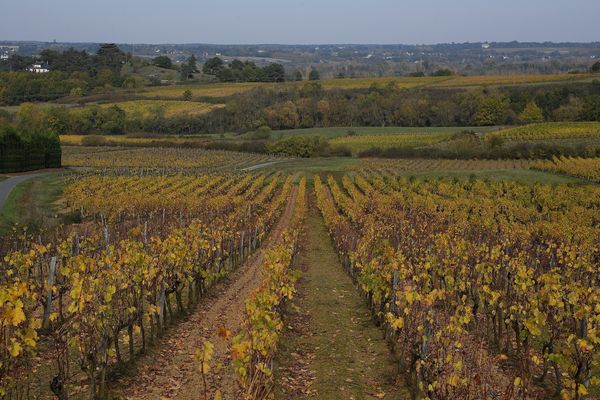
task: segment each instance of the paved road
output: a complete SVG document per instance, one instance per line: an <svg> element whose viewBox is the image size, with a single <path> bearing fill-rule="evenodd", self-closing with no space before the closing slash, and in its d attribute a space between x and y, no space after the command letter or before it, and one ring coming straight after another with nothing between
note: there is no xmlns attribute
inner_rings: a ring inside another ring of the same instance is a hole
<svg viewBox="0 0 600 400"><path fill-rule="evenodd" d="M13 176L5 180L0 182L0 211L1 211L11 191L19 184L33 178L47 175L52 172L41 172L39 173L35 173L23 175Z"/></svg>

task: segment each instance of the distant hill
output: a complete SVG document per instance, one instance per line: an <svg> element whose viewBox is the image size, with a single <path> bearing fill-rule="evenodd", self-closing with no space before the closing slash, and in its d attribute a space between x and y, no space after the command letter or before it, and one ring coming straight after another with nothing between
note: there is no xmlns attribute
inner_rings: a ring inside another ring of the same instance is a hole
<svg viewBox="0 0 600 400"><path fill-rule="evenodd" d="M138 44L118 43L119 47L124 51L143 58L150 58L159 55L167 55L175 61L183 61L194 53L200 62L217 55L228 61L238 58L266 64L275 60L284 64L287 70L298 70L304 73L314 67L320 71L323 78L344 77L368 77L402 75L421 72L427 74L443 69L449 69L456 73L470 74L545 73L570 72L586 70L595 62L600 60L600 42L581 43L567 42L515 42L502 42L447 43L410 45L406 44L385 45L323 44L299 45L266 44L258 45L175 44ZM100 43L87 43L20 41L0 41L0 54L3 46L18 46L18 55L34 55L47 48L61 50L72 48L93 53L97 51Z"/></svg>

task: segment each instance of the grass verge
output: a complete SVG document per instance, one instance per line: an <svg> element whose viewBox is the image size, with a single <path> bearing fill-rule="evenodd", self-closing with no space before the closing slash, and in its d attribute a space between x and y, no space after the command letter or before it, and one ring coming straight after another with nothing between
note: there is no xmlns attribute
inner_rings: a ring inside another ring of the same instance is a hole
<svg viewBox="0 0 600 400"><path fill-rule="evenodd" d="M28 230L35 229L47 229L58 225L64 221L64 217L58 213L58 207L57 203L61 196L64 188L64 180L61 176L54 174L31 179L16 186L10 193L4 206L0 212L0 235L6 234L17 227L21 228L27 226Z"/></svg>

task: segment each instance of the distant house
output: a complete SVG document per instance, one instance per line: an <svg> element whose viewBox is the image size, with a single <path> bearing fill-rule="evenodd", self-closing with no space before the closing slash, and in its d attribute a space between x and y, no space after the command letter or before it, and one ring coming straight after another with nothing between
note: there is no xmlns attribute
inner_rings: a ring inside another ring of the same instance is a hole
<svg viewBox="0 0 600 400"><path fill-rule="evenodd" d="M37 62L33 64L28 68L29 73L30 72L39 73L45 73L50 72L50 67L48 63L44 62Z"/></svg>
<svg viewBox="0 0 600 400"><path fill-rule="evenodd" d="M9 54L7 53L1 53L0 56L0 60L8 60L9 58Z"/></svg>
<svg viewBox="0 0 600 400"><path fill-rule="evenodd" d="M488 43L484 43L480 46L484 49L488 49L492 46Z"/></svg>

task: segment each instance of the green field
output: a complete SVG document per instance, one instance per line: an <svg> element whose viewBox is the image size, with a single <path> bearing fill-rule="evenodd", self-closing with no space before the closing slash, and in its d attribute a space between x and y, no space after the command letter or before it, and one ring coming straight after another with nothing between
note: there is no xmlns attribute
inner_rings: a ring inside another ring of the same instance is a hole
<svg viewBox="0 0 600 400"><path fill-rule="evenodd" d="M320 136L329 139L345 136L354 135L383 135L406 134L419 134L442 133L451 134L460 132L466 130L475 130L479 132L488 132L500 129L497 127L334 127L330 128L319 128L297 129L272 131L272 136L277 138L289 135L312 136Z"/></svg>
<svg viewBox="0 0 600 400"><path fill-rule="evenodd" d="M330 140L331 145L348 147L352 151L353 155L357 155L361 151L373 148L385 149L390 148L411 148L422 147L439 143L447 140L451 138L452 134L448 133L430 132L432 133L410 133L382 135L361 135L338 137Z"/></svg>

